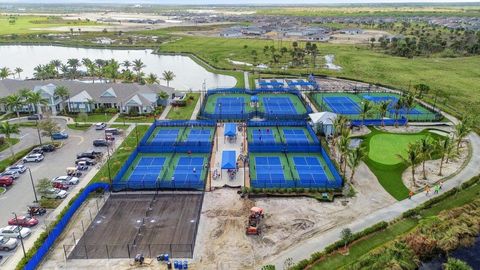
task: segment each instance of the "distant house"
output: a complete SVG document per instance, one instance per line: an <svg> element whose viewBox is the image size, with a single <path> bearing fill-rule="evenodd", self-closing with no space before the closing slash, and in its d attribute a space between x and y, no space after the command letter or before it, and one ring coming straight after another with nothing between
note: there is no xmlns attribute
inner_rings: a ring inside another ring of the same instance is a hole
<svg viewBox="0 0 480 270"><path fill-rule="evenodd" d="M54 80L41 81L37 80L29 80L25 81L6 79L0 81L0 98L5 97L14 93L21 89L26 88L39 93L48 101L47 105L42 105L37 109L40 113L45 112L49 112L55 115L66 106L70 112L92 112L96 109L103 108L114 108L123 113L128 113L134 111L140 114L152 112L158 105L158 93L163 91L169 94L175 91L173 88L159 85L147 85L115 83L87 83L76 81ZM64 86L70 91L70 97L63 102L60 97L55 95L55 89L59 86ZM9 110L4 105L0 105L0 111L5 112ZM31 111L34 109L26 107L23 111Z"/></svg>
<svg viewBox="0 0 480 270"><path fill-rule="evenodd" d="M242 33L247 36L260 36L266 33L266 30L263 29L255 26L250 26L242 29Z"/></svg>
<svg viewBox="0 0 480 270"><path fill-rule="evenodd" d="M342 34L355 35L362 34L363 32L363 30L361 29L343 29L338 31L340 32L338 33Z"/></svg>
<svg viewBox="0 0 480 270"><path fill-rule="evenodd" d="M312 41L325 42L329 41L331 36L329 35L323 34L319 34L317 35L313 35L302 38L302 40L308 41Z"/></svg>
<svg viewBox="0 0 480 270"><path fill-rule="evenodd" d="M220 32L219 35L221 37L227 37L225 38L234 37L239 37L243 36L243 35L240 29L233 29L229 28L231 29L226 29Z"/></svg>

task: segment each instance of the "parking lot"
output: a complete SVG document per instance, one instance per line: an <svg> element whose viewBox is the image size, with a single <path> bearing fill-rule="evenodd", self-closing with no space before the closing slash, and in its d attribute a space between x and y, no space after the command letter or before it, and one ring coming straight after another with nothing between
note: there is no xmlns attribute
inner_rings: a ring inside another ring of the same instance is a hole
<svg viewBox="0 0 480 270"><path fill-rule="evenodd" d="M86 131L66 130L69 135L69 139L63 140L63 146L55 151L49 153L45 153L45 159L38 163L26 163L25 165L30 168L33 178L34 184L37 184L39 179L46 178L51 179L57 176L66 175L66 168L74 165L77 153L91 149L99 151L106 151L106 148L96 148L92 146L92 140L104 137L104 132L95 130L93 127ZM35 200L33 190L28 171L28 170L17 179L16 179L13 185L9 187L6 193L0 196L0 227L6 226L8 219L12 217L14 211L18 216L26 214L27 208ZM48 211L46 216L40 218L40 223L32 229L32 234L35 229L46 226L44 219L48 219ZM32 128L26 131L22 127L22 134L30 133L26 136L31 136ZM0 256L6 257L13 252L6 252L0 251ZM64 121L59 121L63 130L66 124ZM49 142L51 139L43 137L42 140ZM69 191L74 190L77 186L72 186ZM37 194L38 200L41 196ZM17 251L22 247L17 247ZM82 181L82 177L80 177L80 182Z"/></svg>

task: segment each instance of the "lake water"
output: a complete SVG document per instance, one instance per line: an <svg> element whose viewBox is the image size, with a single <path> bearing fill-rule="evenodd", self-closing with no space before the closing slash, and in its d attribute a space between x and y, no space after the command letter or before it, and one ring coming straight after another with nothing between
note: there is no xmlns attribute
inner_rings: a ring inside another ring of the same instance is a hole
<svg viewBox="0 0 480 270"><path fill-rule="evenodd" d="M451 253L450 256L458 259L462 260L468 264L475 270L480 270L480 237L477 237L473 245L469 247L463 247L459 248ZM419 270L433 270L442 269L442 264L448 260L444 256L440 256L428 262L424 262L419 268Z"/></svg>
<svg viewBox="0 0 480 270"><path fill-rule="evenodd" d="M168 70L173 71L176 76L174 80L170 82L170 86L180 90L197 90L202 89L202 85L205 80L207 89L223 87L234 87L236 83L236 79L231 76L214 74L208 71L190 58L191 57L176 55L160 55L152 54L152 50L124 50L102 49L93 49L66 47L50 46L39 46L10 45L6 46L0 46L0 67L8 67L12 72L17 66L25 70L21 73L22 78L33 78L34 67L40 64L44 65L54 59L60 60L64 63L71 58L76 58L80 60L83 58L98 59L114 59L121 63L125 60L129 60L131 62L136 59L141 59L146 66L142 71L147 75L151 73L157 74L160 79L164 70ZM165 81L161 80L161 85L166 85Z"/></svg>

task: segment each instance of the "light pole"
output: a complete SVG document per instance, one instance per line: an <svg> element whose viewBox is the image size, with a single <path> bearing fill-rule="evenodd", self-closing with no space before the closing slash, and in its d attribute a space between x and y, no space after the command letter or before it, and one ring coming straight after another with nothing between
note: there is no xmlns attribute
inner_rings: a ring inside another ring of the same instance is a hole
<svg viewBox="0 0 480 270"><path fill-rule="evenodd" d="M17 225L18 231L18 236L20 240L24 256L25 257L26 257L26 253L23 241L23 236L22 238L21 231L22 227ZM18 220L17 216L15 212L12 212L13 216L14 214L16 224L18 224Z"/></svg>
<svg viewBox="0 0 480 270"><path fill-rule="evenodd" d="M110 150L109 152L110 145L107 145L107 165L109 180L111 186L112 184L111 172L110 167Z"/></svg>
<svg viewBox="0 0 480 270"><path fill-rule="evenodd" d="M36 126L38 137L40 144L41 145L42 145L41 134L40 135L39 125L38 127L39 123L38 120L34 120L36 121Z"/></svg>
<svg viewBox="0 0 480 270"><path fill-rule="evenodd" d="M29 167L27 167L27 169L29 172L29 174L30 178L33 191L35 199L35 201L33 202L37 203L38 201L38 200L34 184L32 175L31 171Z"/></svg>

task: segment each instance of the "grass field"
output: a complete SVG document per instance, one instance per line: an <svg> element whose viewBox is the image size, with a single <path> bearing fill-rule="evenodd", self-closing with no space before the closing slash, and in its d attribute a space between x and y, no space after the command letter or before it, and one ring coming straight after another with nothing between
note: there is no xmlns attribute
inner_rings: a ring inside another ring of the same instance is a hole
<svg viewBox="0 0 480 270"><path fill-rule="evenodd" d="M17 138L13 138L7 139L5 137L5 142L1 145L0 146L0 151L3 151L9 149L10 145L12 145L12 146L16 144L21 140Z"/></svg>
<svg viewBox="0 0 480 270"><path fill-rule="evenodd" d="M116 120L115 122L120 123L124 123L122 122L129 123L151 123L157 118L153 115L146 115L130 116L121 114Z"/></svg>
<svg viewBox="0 0 480 270"><path fill-rule="evenodd" d="M92 125L90 124L67 124L67 126L69 129L76 130L85 131L89 129Z"/></svg>
<svg viewBox="0 0 480 270"><path fill-rule="evenodd" d="M168 113L167 115L167 119L176 120L189 120L191 117L197 103L200 96L200 94L198 93L188 93L186 98L187 100L187 105L183 107L172 107Z"/></svg>
<svg viewBox="0 0 480 270"><path fill-rule="evenodd" d="M73 118L75 121L82 122L84 121L89 122L107 122L114 116L113 114L99 113L90 113L92 114L87 114L87 118L86 116L85 119L79 119L81 118L81 114L72 115L68 115L68 116Z"/></svg>
<svg viewBox="0 0 480 270"><path fill-rule="evenodd" d="M269 72L274 73L296 75L308 73L336 76L378 84L386 85L396 88L406 90L413 85L420 83L428 84L435 91L448 98L439 99L437 105L445 109L465 112L480 113L480 95L475 94L480 91L478 80L480 76L480 56L452 58L439 58L435 57L427 58L420 57L411 59L399 57L395 57L371 50L363 46L317 43L321 56L328 54L335 54L335 64L342 66L342 71L333 71L325 69L317 69L307 68L283 70L279 68L283 63ZM246 39L229 39L202 37L181 37L179 40L160 45L160 51L171 52L189 52L198 56L212 65L219 68L234 69L235 67L225 59L248 62L252 61L251 51L256 50L258 54L258 62L267 62L271 60L262 54L264 45L280 47L278 43L272 40ZM284 41L282 46L291 47L289 43Z"/></svg>
<svg viewBox="0 0 480 270"><path fill-rule="evenodd" d="M396 199L398 200L402 200L408 197L409 190L405 186L402 181L402 173L409 167L397 157L397 154L405 156L407 150L408 144L418 141L422 138L429 136L435 139L441 137L439 135L425 131L419 133L407 134L396 134L383 132L373 129L371 133L363 137L364 140L362 144L368 149L368 154L365 161L369 168L374 173L382 187Z"/></svg>
<svg viewBox="0 0 480 270"><path fill-rule="evenodd" d="M443 200L429 208L420 211L419 214L420 218L410 218L402 219L394 223L382 231L377 232L367 236L349 246L349 252L347 255L335 253L320 261L313 265L312 269L320 270L323 269L348 269L348 266L352 264L362 256L374 249L389 242L413 229L419 224L435 216L441 211L450 209L461 206L478 198L478 194L480 191L480 185L476 184L466 189L460 191L454 195Z"/></svg>
<svg viewBox="0 0 480 270"><path fill-rule="evenodd" d="M79 26L98 25L93 22L82 21L68 20L64 20L58 17L36 16L15 16L16 18L15 23L10 23L10 17L6 15L2 15L0 18L0 35L15 34L42 33L50 32L48 30L42 28L60 27L65 26L69 27L74 28L74 31L78 31ZM70 30L64 32L69 32Z"/></svg>

